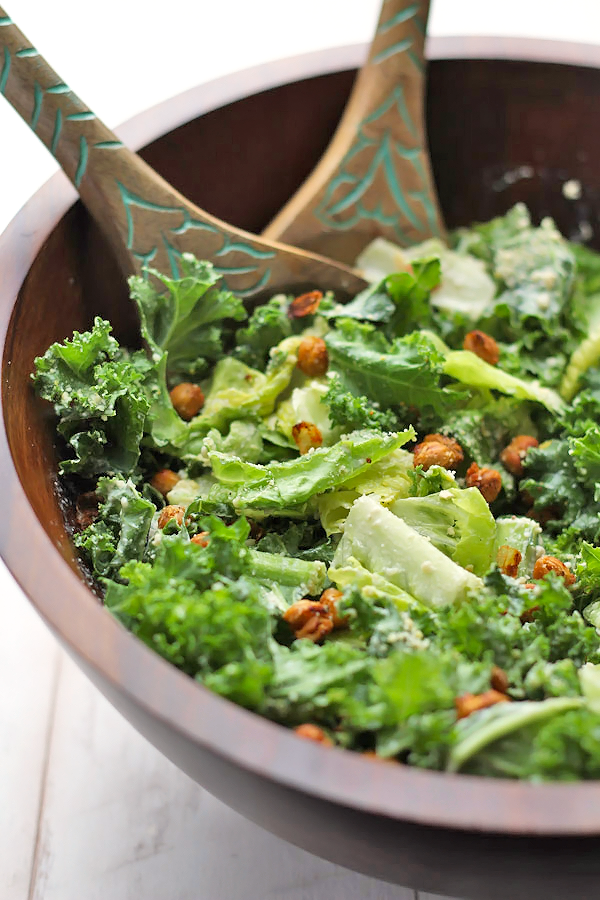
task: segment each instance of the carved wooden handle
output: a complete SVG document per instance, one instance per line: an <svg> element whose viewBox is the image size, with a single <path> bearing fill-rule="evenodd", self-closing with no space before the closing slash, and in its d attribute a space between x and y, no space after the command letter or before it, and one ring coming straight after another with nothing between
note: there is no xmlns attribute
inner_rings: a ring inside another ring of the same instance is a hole
<svg viewBox="0 0 600 900"><path fill-rule="evenodd" d="M424 119L424 46L429 0L385 0L367 61L360 73L339 126L324 156L310 177L264 232L267 238L283 240L349 262L375 236L382 235L404 246L444 233L427 154Z"/></svg>
<svg viewBox="0 0 600 900"><path fill-rule="evenodd" d="M112 245L124 273L128 274L150 264L160 271L178 274L180 254L188 251L213 263L230 288L242 296L254 294L266 288L275 291L295 286L321 286L355 294L365 284L356 273L299 251L273 245L219 220L192 204L123 144L66 85L14 24L4 10L0 7L0 95L4 95L53 154L77 189L84 203Z"/></svg>

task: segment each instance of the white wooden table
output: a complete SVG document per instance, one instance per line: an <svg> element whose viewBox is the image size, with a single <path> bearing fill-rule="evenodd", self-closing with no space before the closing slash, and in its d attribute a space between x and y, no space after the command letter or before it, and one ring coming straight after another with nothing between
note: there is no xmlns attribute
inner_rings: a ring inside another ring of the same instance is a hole
<svg viewBox="0 0 600 900"><path fill-rule="evenodd" d="M320 860L273 837L222 805L175 768L124 721L60 650L0 562L0 899L7 900L289 900L433 900L433 896L384 884ZM380 0L305 0L300 4L278 0L229 0L224 4L179 0L165 4L156 0L104 0L102 6L74 0L5 0L9 11L40 50L111 126L147 107L207 79L270 59L365 40L375 20ZM509 0L493 5L470 0L434 0L432 31L437 34L484 33L600 41L600 22L595 20L596 0L569 0L569 18L564 18L564 4L550 0ZM54 163L6 104L0 104L0 233L26 199L54 172ZM227 40L215 39L229 25Z"/></svg>

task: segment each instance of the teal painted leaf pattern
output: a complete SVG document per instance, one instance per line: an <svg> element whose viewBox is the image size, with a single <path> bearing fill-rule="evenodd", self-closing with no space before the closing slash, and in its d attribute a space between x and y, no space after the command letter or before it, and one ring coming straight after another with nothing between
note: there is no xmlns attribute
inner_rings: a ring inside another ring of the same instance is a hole
<svg viewBox="0 0 600 900"><path fill-rule="evenodd" d="M216 270L227 281L227 276L256 274L256 279L244 289L235 286L236 293L241 296L249 295L267 286L271 276L271 269L264 266L265 261L275 257L275 251L258 248L251 243L242 240L238 237L231 238L214 225L194 218L186 207L162 205L152 201L148 201L132 192L120 182L116 182L125 211L127 230L127 245L142 267L153 262L159 251L159 245L143 250L137 246L135 209L154 213L157 217L155 232L160 238L173 277L181 277L179 259L183 251L178 248L178 238L191 230L205 231L213 235L221 243L210 255ZM233 252L247 256L247 263L232 265L227 265L225 260L219 264L220 259ZM174 213L182 217L177 225L166 225ZM164 225L159 221L165 219Z"/></svg>

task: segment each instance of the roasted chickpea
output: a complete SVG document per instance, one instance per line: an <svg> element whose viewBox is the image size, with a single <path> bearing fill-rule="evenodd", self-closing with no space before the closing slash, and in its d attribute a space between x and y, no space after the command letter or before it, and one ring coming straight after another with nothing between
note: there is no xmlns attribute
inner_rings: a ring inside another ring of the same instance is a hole
<svg viewBox="0 0 600 900"><path fill-rule="evenodd" d="M575 581L575 576L562 561L557 558L550 555L545 555L536 560L533 571L533 579L538 580L551 572L563 578L566 585L572 585Z"/></svg>
<svg viewBox="0 0 600 900"><path fill-rule="evenodd" d="M161 469L155 473L150 482L151 486L165 497L175 486L180 481L180 477L173 471L169 469Z"/></svg>
<svg viewBox="0 0 600 900"><path fill-rule="evenodd" d="M170 392L170 399L175 409L184 420L188 421L198 414L204 403L204 394L200 386L187 382L183 382L174 387Z"/></svg>
<svg viewBox="0 0 600 900"><path fill-rule="evenodd" d="M295 298L291 303L288 309L288 316L291 318L301 318L316 313L323 296L322 291L315 290L301 295Z"/></svg>
<svg viewBox="0 0 600 900"><path fill-rule="evenodd" d="M300 600L290 606L283 614L283 618L291 627L297 640L306 638L316 643L324 639L333 629L333 620L327 607L318 601Z"/></svg>
<svg viewBox="0 0 600 900"><path fill-rule="evenodd" d="M209 532L204 531L195 535L191 538L191 542L199 546L204 547L208 546L209 542Z"/></svg>
<svg viewBox="0 0 600 900"><path fill-rule="evenodd" d="M496 560L498 567L504 575L516 578L518 574L518 570L522 559L522 553L517 549L503 544L498 550Z"/></svg>
<svg viewBox="0 0 600 900"><path fill-rule="evenodd" d="M329 362L327 349L324 339L314 336L308 336L301 341L298 350L298 368L306 375L313 377L323 376L327 371Z"/></svg>
<svg viewBox="0 0 600 900"><path fill-rule="evenodd" d="M463 344L464 349L470 351L489 364L494 365L498 363L500 353L498 345L492 337L479 330L473 330L465 336Z"/></svg>
<svg viewBox="0 0 600 900"><path fill-rule="evenodd" d="M338 612L337 605L342 596L342 592L334 588L327 588L321 595L319 601L328 611L333 622L334 628L342 627L347 624L347 616L339 616Z"/></svg>
<svg viewBox="0 0 600 900"><path fill-rule="evenodd" d="M333 746L333 742L319 726L311 723L303 723L295 728L294 731L298 736L327 746Z"/></svg>
<svg viewBox="0 0 600 900"><path fill-rule="evenodd" d="M498 496L502 487L502 481L500 473L495 469L488 467L479 467L477 463L473 462L466 472L466 483L468 487L477 487L486 501L489 503L493 502Z"/></svg>
<svg viewBox="0 0 600 900"><path fill-rule="evenodd" d="M414 448L413 463L414 467L421 466L427 471L432 465L437 465L454 470L464 459L462 448L455 439L438 433L433 433L425 436L421 442Z"/></svg>
<svg viewBox="0 0 600 900"><path fill-rule="evenodd" d="M174 519L180 527L183 523L185 509L183 506L175 505L167 505L160 512L158 520L158 526L160 529L164 529L168 522Z"/></svg>
<svg viewBox="0 0 600 900"><path fill-rule="evenodd" d="M491 688L503 694L505 694L509 686L509 680L505 671L497 665L493 665L490 678L490 682Z"/></svg>
<svg viewBox="0 0 600 900"><path fill-rule="evenodd" d="M306 454L311 448L319 448L322 444L322 436L320 431L317 426L312 423L302 421L295 424L292 429L292 437L298 447L299 451L302 455Z"/></svg>
<svg viewBox="0 0 600 900"><path fill-rule="evenodd" d="M523 461L528 450L533 447L537 447L539 443L535 437L528 435L519 435L514 437L504 450L500 454L500 460L508 471L516 477L521 477L523 474Z"/></svg>
<svg viewBox="0 0 600 900"><path fill-rule="evenodd" d="M455 699L455 705L457 712L457 718L460 719L467 717L472 713L481 709L487 708L498 703L511 701L508 696L496 690L492 689L478 695L474 695L468 693Z"/></svg>
<svg viewBox="0 0 600 900"><path fill-rule="evenodd" d="M81 494L77 497L76 504L75 518L77 527L82 530L90 526L97 518L99 514L99 503L100 499L98 495L95 491L89 491Z"/></svg>

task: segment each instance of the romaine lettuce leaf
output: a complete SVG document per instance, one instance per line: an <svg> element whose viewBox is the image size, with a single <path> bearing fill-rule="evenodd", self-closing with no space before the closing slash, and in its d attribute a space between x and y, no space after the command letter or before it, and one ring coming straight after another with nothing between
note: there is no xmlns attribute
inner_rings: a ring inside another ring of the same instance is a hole
<svg viewBox="0 0 600 900"><path fill-rule="evenodd" d="M382 434L371 431L359 431L343 437L334 447L318 449L289 461L271 463L265 466L254 465L215 452L207 454L215 476L229 493L230 501L237 510L268 510L285 509L303 504L314 496L333 489L353 475L363 472L380 459L414 438L414 430L409 429L398 434Z"/></svg>
<svg viewBox="0 0 600 900"><path fill-rule="evenodd" d="M491 389L520 399L533 401L542 404L553 413L559 413L564 408L564 404L560 396L554 391L532 380L530 381L518 378L488 363L470 351L461 350L448 352L443 362L443 370L445 374L466 385L489 390Z"/></svg>
<svg viewBox="0 0 600 900"><path fill-rule="evenodd" d="M494 559L494 541L496 534L496 524L487 503L477 488L454 488L424 497L412 497L396 500L389 507L392 513L400 518L461 567L468 567L477 575L482 576L488 571Z"/></svg>
<svg viewBox="0 0 600 900"><path fill-rule="evenodd" d="M344 531L332 563L333 570L347 566L349 558L355 558L365 569L378 574L428 606L444 606L465 597L468 591L483 586L480 579L448 558L428 540L387 509L372 495L365 495L356 500L344 525Z"/></svg>
<svg viewBox="0 0 600 900"><path fill-rule="evenodd" d="M418 333L394 340L391 344L382 343L381 337L367 331L353 332L335 330L327 335L326 339L332 368L339 373L344 387L357 395L366 395L384 408L402 405L423 409L430 408L438 412L444 409L448 402L448 392L440 386L440 376L443 371L443 358L428 338Z"/></svg>

